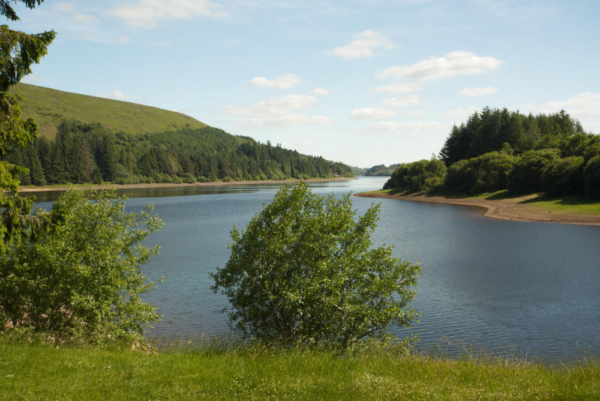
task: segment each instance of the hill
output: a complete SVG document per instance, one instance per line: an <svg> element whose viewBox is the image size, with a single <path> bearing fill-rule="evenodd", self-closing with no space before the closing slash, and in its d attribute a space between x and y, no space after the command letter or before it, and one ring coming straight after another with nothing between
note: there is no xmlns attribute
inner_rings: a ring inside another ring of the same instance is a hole
<svg viewBox="0 0 600 401"><path fill-rule="evenodd" d="M28 85L19 84L14 91L28 100L20 101L26 117L34 117L40 126L40 137L25 149L15 149L1 159L28 168L29 172L21 176L22 185L33 185L110 182L120 184L157 183L188 183L212 181L243 181L351 177L355 175L348 166L319 157L303 155L294 150L283 149L280 145L262 144L248 137L230 135L222 130L208 126L190 117L177 113L132 103L75 94Z"/></svg>
<svg viewBox="0 0 600 401"><path fill-rule="evenodd" d="M20 102L25 118L33 117L39 125L38 131L41 136L52 138L56 137L57 129L63 119L79 121L90 124L97 123L114 132L122 132L135 135L156 132L162 132L188 128L203 128L207 125L191 117L175 112L128 102L83 95L20 83L11 88L10 92L22 96L25 100Z"/></svg>

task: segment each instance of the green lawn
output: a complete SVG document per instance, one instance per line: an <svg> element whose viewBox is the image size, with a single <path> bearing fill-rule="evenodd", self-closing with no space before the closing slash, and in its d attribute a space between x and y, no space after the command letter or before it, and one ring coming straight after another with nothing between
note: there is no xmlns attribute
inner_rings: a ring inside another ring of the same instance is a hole
<svg viewBox="0 0 600 401"><path fill-rule="evenodd" d="M457 400L474 399L600 399L600 361L594 359L571 365L548 365L489 358L463 360L378 353L341 356L331 352L320 351L308 352L290 351L280 352L252 347L226 351L200 349L148 355L135 351L113 351L97 349L74 349L0 343L0 400L112 400L253 399L364 400L413 399L427 400L438 399Z"/></svg>

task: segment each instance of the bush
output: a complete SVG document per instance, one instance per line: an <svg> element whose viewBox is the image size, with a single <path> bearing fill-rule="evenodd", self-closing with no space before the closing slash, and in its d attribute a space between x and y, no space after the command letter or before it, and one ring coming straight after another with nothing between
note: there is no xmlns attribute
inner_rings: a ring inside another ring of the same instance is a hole
<svg viewBox="0 0 600 401"><path fill-rule="evenodd" d="M486 192L491 192L506 189L508 185L508 177L513 167L514 161L513 157L504 152L492 152L467 160L462 160L451 165L445 182L447 188L470 193L475 194Z"/></svg>
<svg viewBox="0 0 600 401"><path fill-rule="evenodd" d="M11 327L46 334L52 341L81 340L99 342L118 339L141 340L144 327L158 320L159 316L152 305L141 301L140 296L156 287L141 273L140 266L149 262L151 256L158 253L158 247L148 248L140 245L149 235L164 224L159 218L151 216L151 206L142 212L125 213L125 198L116 198L116 190L96 191L81 191L69 190L55 202L51 212L58 223L48 232L41 234L35 242L28 242L12 248L0 258L0 331Z"/></svg>
<svg viewBox="0 0 600 401"><path fill-rule="evenodd" d="M470 161L466 160L461 160L452 164L448 169L445 181L445 185L447 188L462 192L465 192L469 190L470 181L467 176L467 167Z"/></svg>
<svg viewBox="0 0 600 401"><path fill-rule="evenodd" d="M590 197L596 198L600 198L600 155L599 155L592 158L587 164L584 171L585 183L585 188L586 194Z"/></svg>
<svg viewBox="0 0 600 401"><path fill-rule="evenodd" d="M492 192L508 188L508 177L513 167L514 158L505 153L500 152L490 152L469 160L469 165L468 167L471 171L472 182L471 193L476 194L486 192Z"/></svg>
<svg viewBox="0 0 600 401"><path fill-rule="evenodd" d="M424 159L416 162L398 165L392 176L384 186L384 189L391 189L395 188L403 190L408 190L413 192L424 191L431 191L437 189L443 185L447 170L444 162L436 159L426 160Z"/></svg>
<svg viewBox="0 0 600 401"><path fill-rule="evenodd" d="M546 170L542 177L542 182L543 188L553 195L563 195L574 194L579 192L583 192L584 188L583 169L585 159L581 156L575 156L557 160L550 166Z"/></svg>
<svg viewBox="0 0 600 401"><path fill-rule="evenodd" d="M225 267L211 274L215 281L213 289L226 295L231 303L229 316L231 325L246 338L288 345L298 343L347 348L360 341L368 339L388 340L392 337L385 330L390 323L409 326L417 313L407 308L408 302L414 298L415 292L410 289L416 282L420 267L392 257L391 247L382 246L371 250L370 235L375 228L379 206L374 205L356 221L349 194L336 201L334 196L314 196L305 183L285 185L276 195L274 200L252 219L245 232L232 231L231 256Z"/></svg>
<svg viewBox="0 0 600 401"><path fill-rule="evenodd" d="M508 188L511 193L519 194L522 193L532 193L542 191L542 177L546 169L554 163L560 157L558 149L544 149L542 150L525 152L514 166L508 177Z"/></svg>

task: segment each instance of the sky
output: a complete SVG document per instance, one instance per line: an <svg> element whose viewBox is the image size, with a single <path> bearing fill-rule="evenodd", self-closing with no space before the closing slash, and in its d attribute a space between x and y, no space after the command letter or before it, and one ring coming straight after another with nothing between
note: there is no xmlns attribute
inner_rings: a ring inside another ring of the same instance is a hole
<svg viewBox="0 0 600 401"><path fill-rule="evenodd" d="M17 7L21 21L8 26L31 34L53 29L58 34L48 53L22 82L66 91L133 102L184 113L214 127L309 154L359 167L415 161L437 155L453 125L462 123L475 111L484 108L507 108L525 113L547 113L565 110L580 121L587 132L600 133L600 45L600 2L596 0L342 0L93 0L47 0L34 10Z"/></svg>

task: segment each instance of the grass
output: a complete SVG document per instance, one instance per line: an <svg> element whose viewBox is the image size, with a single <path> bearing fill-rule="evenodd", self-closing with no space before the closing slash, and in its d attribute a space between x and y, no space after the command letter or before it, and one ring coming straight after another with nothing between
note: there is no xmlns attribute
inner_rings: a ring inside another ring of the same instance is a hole
<svg viewBox="0 0 600 401"><path fill-rule="evenodd" d="M593 200L582 195L573 195L569 196L559 197L542 196L522 202L537 209L549 211L556 213L583 214L592 215L596 215L600 214L600 200Z"/></svg>
<svg viewBox="0 0 600 401"><path fill-rule="evenodd" d="M25 84L18 84L9 91L20 95L26 99L20 102L24 117L34 117L39 126L38 132L42 136L52 138L56 135L57 127L63 119L73 119L88 123L99 123L115 132L124 132L130 134L141 134L151 132L162 132L186 127L197 128L205 127L206 124L180 113L128 102L114 100L66 92Z"/></svg>
<svg viewBox="0 0 600 401"><path fill-rule="evenodd" d="M561 366L485 357L461 360L414 355L387 354L382 352L342 355L326 351L278 351L250 346L223 349L218 347L195 347L148 355L137 351L63 348L58 349L43 345L28 345L0 342L0 399L21 400L53 399L72 400L125 399L129 400L236 399L306 399L333 400L356 399L380 400L442 399L451 400L474 399L598 399L600 395L600 361L593 359Z"/></svg>
<svg viewBox="0 0 600 401"><path fill-rule="evenodd" d="M395 195L393 194L408 195L437 196L452 199L457 199L500 200L514 200L515 203L523 205L528 208L533 210L563 214L600 215L600 200L589 198L583 194L562 196L551 196L543 193L522 195L510 194L507 189L499 191L474 195L469 195L462 193L442 190L430 193L421 192L421 193L410 192L396 189L383 190L366 192L363 193L373 195L382 194Z"/></svg>

